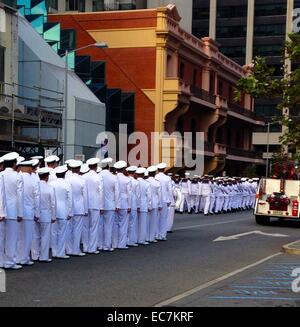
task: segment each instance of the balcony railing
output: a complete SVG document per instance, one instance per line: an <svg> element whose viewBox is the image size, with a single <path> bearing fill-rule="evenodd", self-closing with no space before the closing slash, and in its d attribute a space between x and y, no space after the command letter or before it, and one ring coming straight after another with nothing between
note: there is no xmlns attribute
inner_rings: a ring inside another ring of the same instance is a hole
<svg viewBox="0 0 300 327"><path fill-rule="evenodd" d="M262 159L263 155L263 153L259 152L252 151L248 150L241 149L239 148L227 147L227 154L230 155L236 156L249 158L256 159Z"/></svg>
<svg viewBox="0 0 300 327"><path fill-rule="evenodd" d="M194 86L191 86L191 92L194 96L210 103L215 105L216 103L216 95L213 94L205 90L198 88Z"/></svg>
<svg viewBox="0 0 300 327"><path fill-rule="evenodd" d="M205 141L204 148L204 149L206 152L210 152L214 153L214 143L212 143Z"/></svg>
<svg viewBox="0 0 300 327"><path fill-rule="evenodd" d="M229 110L233 111L234 112L252 119L262 121L263 119L255 114L255 113L251 111L246 109L239 105L235 103L229 102L228 104Z"/></svg>
<svg viewBox="0 0 300 327"><path fill-rule="evenodd" d="M4 3L4 5L5 5L12 8L16 9L17 7L17 1L15 0L0 0L0 3Z"/></svg>

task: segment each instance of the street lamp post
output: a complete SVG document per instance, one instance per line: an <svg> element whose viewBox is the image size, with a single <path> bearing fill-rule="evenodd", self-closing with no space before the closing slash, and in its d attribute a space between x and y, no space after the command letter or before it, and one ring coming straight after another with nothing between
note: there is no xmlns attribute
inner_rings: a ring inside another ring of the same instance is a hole
<svg viewBox="0 0 300 327"><path fill-rule="evenodd" d="M85 49L91 47L103 48L107 48L107 44L103 43L94 43L86 46L75 49L74 49L70 51L67 49L64 54L65 58L65 93L64 104L62 128L63 151L63 159L66 160L67 144L67 120L68 100L68 73L69 69L68 68L68 58L69 54Z"/></svg>

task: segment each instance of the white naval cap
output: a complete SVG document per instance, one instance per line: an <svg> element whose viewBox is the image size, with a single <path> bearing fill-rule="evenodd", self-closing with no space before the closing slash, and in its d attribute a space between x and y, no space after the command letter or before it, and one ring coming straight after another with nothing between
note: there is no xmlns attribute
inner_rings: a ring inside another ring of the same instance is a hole
<svg viewBox="0 0 300 327"><path fill-rule="evenodd" d="M34 167L38 165L39 165L40 162L39 159L34 159L30 160L32 161L32 166Z"/></svg>
<svg viewBox="0 0 300 327"><path fill-rule="evenodd" d="M147 171L150 173L156 172L158 168L156 168L158 167L154 165L149 167L148 167Z"/></svg>
<svg viewBox="0 0 300 327"><path fill-rule="evenodd" d="M69 163L69 167L72 168L77 168L81 167L83 163L82 162L82 161L77 160L73 160Z"/></svg>
<svg viewBox="0 0 300 327"><path fill-rule="evenodd" d="M146 173L146 169L142 167L140 167L136 170L136 174L140 175L144 175Z"/></svg>
<svg viewBox="0 0 300 327"><path fill-rule="evenodd" d="M24 160L25 162L25 158L21 156L20 155L17 159L17 163L18 167Z"/></svg>
<svg viewBox="0 0 300 327"><path fill-rule="evenodd" d="M99 173L103 170L102 169L101 167L97 167L97 171L95 172Z"/></svg>
<svg viewBox="0 0 300 327"><path fill-rule="evenodd" d="M0 157L0 164L4 163L4 161L2 157Z"/></svg>
<svg viewBox="0 0 300 327"><path fill-rule="evenodd" d="M112 164L113 160L112 158L106 158L102 160L101 163L103 166L109 165Z"/></svg>
<svg viewBox="0 0 300 327"><path fill-rule="evenodd" d="M33 160L25 161L24 160L20 162L19 165L19 166L26 167L30 167L28 166L32 167L33 164Z"/></svg>
<svg viewBox="0 0 300 327"><path fill-rule="evenodd" d="M44 168L39 168L37 171L38 175L41 175L50 174L50 170L51 172L50 168L46 167L42 167Z"/></svg>
<svg viewBox="0 0 300 327"><path fill-rule="evenodd" d="M159 170L164 169L168 166L167 165L166 163L161 163L157 165L157 167Z"/></svg>
<svg viewBox="0 0 300 327"><path fill-rule="evenodd" d="M123 169L127 167L127 163L125 161L121 160L122 161L119 161L114 164L114 168L118 170Z"/></svg>
<svg viewBox="0 0 300 327"><path fill-rule="evenodd" d="M74 161L74 159L69 159L65 161L66 166L67 165L72 161Z"/></svg>
<svg viewBox="0 0 300 327"><path fill-rule="evenodd" d="M30 158L33 160L41 160L45 158L42 156L34 156Z"/></svg>
<svg viewBox="0 0 300 327"><path fill-rule="evenodd" d="M68 171L68 167L65 165L61 165L63 166L59 166L54 169L54 172L57 174L62 174L67 172Z"/></svg>
<svg viewBox="0 0 300 327"><path fill-rule="evenodd" d="M92 158L88 160L87 159L86 164L89 166L98 165L100 161L100 159L98 158Z"/></svg>
<svg viewBox="0 0 300 327"><path fill-rule="evenodd" d="M185 176L190 176L190 173L185 173Z"/></svg>
<svg viewBox="0 0 300 327"><path fill-rule="evenodd" d="M247 179L245 178L241 178L242 183L243 182L247 181Z"/></svg>
<svg viewBox="0 0 300 327"><path fill-rule="evenodd" d="M17 160L17 159L19 156L19 154L15 152L11 152L11 153L6 154L1 158L5 161L10 161Z"/></svg>
<svg viewBox="0 0 300 327"><path fill-rule="evenodd" d="M58 162L60 160L58 156L54 155L50 155L52 156L47 156L49 157L45 158L45 162L48 163Z"/></svg>
<svg viewBox="0 0 300 327"><path fill-rule="evenodd" d="M147 177L149 177L149 173L147 169L146 170L144 176Z"/></svg>
<svg viewBox="0 0 300 327"><path fill-rule="evenodd" d="M89 165L87 164L82 164L81 168L80 169L80 173L85 174L89 172L90 170Z"/></svg>
<svg viewBox="0 0 300 327"><path fill-rule="evenodd" d="M139 168L136 166L131 166L127 168L126 171L131 172L137 172L135 171Z"/></svg>

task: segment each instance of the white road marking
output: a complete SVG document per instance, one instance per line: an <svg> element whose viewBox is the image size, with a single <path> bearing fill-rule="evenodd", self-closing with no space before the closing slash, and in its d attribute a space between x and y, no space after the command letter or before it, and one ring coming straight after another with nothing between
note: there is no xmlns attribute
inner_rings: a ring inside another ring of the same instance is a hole
<svg viewBox="0 0 300 327"><path fill-rule="evenodd" d="M220 282L232 277L249 269L259 265L276 257L283 254L280 252L275 254L274 254L256 262L239 269L213 280L201 285L194 288L190 290L170 298L155 305L154 307L162 307L167 306L176 302L182 299L192 295L196 293L212 286Z"/></svg>
<svg viewBox="0 0 300 327"><path fill-rule="evenodd" d="M222 222L213 223L207 224L202 224L183 227L175 228L174 231L178 231L183 230L193 229L201 227L205 227L219 225L227 224L237 222L245 221L249 221L249 218L245 219L233 220Z"/></svg>
<svg viewBox="0 0 300 327"><path fill-rule="evenodd" d="M214 242L226 241L233 240L237 240L244 236L246 236L250 235L255 234L272 237L288 237L288 235L281 234L275 233L271 234L269 233L265 233L261 231L251 231L249 232L243 233L230 236L226 237L222 236L214 240Z"/></svg>

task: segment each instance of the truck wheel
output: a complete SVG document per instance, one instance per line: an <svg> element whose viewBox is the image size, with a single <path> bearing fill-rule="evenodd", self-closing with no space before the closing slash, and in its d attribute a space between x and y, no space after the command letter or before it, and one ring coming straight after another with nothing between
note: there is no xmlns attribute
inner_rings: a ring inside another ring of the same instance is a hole
<svg viewBox="0 0 300 327"><path fill-rule="evenodd" d="M257 224L262 225L268 225L270 222L270 217L266 216L260 216L256 215L255 217L256 221Z"/></svg>

